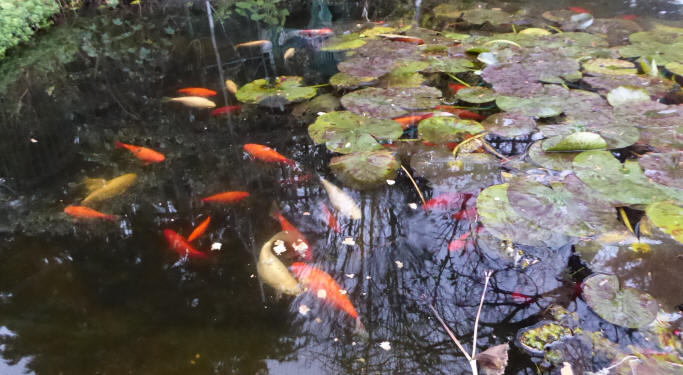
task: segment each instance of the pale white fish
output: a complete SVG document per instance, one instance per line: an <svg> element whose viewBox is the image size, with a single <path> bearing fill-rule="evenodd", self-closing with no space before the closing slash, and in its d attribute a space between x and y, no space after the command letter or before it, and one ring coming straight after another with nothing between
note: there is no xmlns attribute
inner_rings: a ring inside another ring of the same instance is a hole
<svg viewBox="0 0 683 375"><path fill-rule="evenodd" d="M279 294L281 293L293 295L299 295L302 291L297 281L288 269L276 255L270 250L275 242L287 238L287 234L280 232L275 235L262 246L257 265L257 271L264 282L276 290Z"/></svg>
<svg viewBox="0 0 683 375"><path fill-rule="evenodd" d="M293 56L294 56L295 52L295 48L292 47L292 48L287 49L285 53L284 54L284 60L287 60Z"/></svg>
<svg viewBox="0 0 683 375"><path fill-rule="evenodd" d="M212 101L203 97L193 96L185 96L183 97L169 98L166 100L174 102L178 102L184 105L195 108L213 108L217 105Z"/></svg>
<svg viewBox="0 0 683 375"><path fill-rule="evenodd" d="M331 203L339 212L346 216L350 217L355 220L361 219L362 215L360 208L350 195L346 193L341 189L330 182L321 177L320 176L320 181L327 192Z"/></svg>

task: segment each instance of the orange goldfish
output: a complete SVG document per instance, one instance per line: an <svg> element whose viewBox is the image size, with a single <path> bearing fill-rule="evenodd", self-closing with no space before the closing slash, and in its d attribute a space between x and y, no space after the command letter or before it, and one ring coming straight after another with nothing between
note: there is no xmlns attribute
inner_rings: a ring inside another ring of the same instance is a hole
<svg viewBox="0 0 683 375"><path fill-rule="evenodd" d="M329 28L324 28L320 29L307 29L295 31L297 34L303 37L307 37L326 36L334 34L333 30Z"/></svg>
<svg viewBox="0 0 683 375"><path fill-rule="evenodd" d="M263 145L257 144L245 144L244 147L245 151L249 153L253 157L260 160L267 162L276 162L286 164L292 166L296 166L296 162L284 156L273 149L269 147Z"/></svg>
<svg viewBox="0 0 683 375"><path fill-rule="evenodd" d="M271 211L271 216L280 223L282 230L291 233L293 241L301 241L305 245L305 249L302 248L303 252L296 249L297 254L308 261L312 260L312 252L311 247L309 243L303 234L292 224L275 208Z"/></svg>
<svg viewBox="0 0 683 375"><path fill-rule="evenodd" d="M272 43L270 41L266 40L255 40L257 41L253 41L242 43L235 45L235 48L247 47L251 47L260 46L268 49L268 48L272 47Z"/></svg>
<svg viewBox="0 0 683 375"><path fill-rule="evenodd" d="M78 206L68 205L64 210L65 213L75 218L80 219L84 219L88 220L95 219L103 219L113 221L119 220L117 216L113 215L106 214L84 206Z"/></svg>
<svg viewBox="0 0 683 375"><path fill-rule="evenodd" d="M460 90L467 87L466 85L453 83L448 83L448 86L454 94L458 92Z"/></svg>
<svg viewBox="0 0 683 375"><path fill-rule="evenodd" d="M456 108L452 106L444 105L438 105L433 108L437 109L454 114L463 119L470 119L480 121L487 118L486 116L463 109L459 108Z"/></svg>
<svg viewBox="0 0 683 375"><path fill-rule="evenodd" d="M420 45L424 44L424 40L420 38L416 37L402 35L394 34L379 34L379 36L392 41L396 41L410 43Z"/></svg>
<svg viewBox="0 0 683 375"><path fill-rule="evenodd" d="M170 229L164 230L164 235L169 245L169 247L177 252L182 256L205 258L207 254L199 251L194 248L183 236L174 231Z"/></svg>
<svg viewBox="0 0 683 375"><path fill-rule="evenodd" d="M187 87L189 88L184 88L177 90L180 93L186 94L192 96L205 97L214 96L218 95L216 91L204 88L196 87Z"/></svg>
<svg viewBox="0 0 683 375"><path fill-rule="evenodd" d="M152 163L157 163L161 162L165 160L165 155L149 148L122 143L117 141L115 144L115 148L124 148L130 151L139 159L144 162L145 165L148 165Z"/></svg>
<svg viewBox="0 0 683 375"><path fill-rule="evenodd" d="M327 224L327 225L337 233L341 233L341 228L337 218L331 210L325 204L321 202L320 206L326 218Z"/></svg>
<svg viewBox="0 0 683 375"><path fill-rule="evenodd" d="M567 8L573 12L578 13L591 13L590 11L584 8L576 6L571 6Z"/></svg>
<svg viewBox="0 0 683 375"><path fill-rule="evenodd" d="M237 202L250 196L250 193L243 191L227 191L207 197L201 199L202 202L228 203L232 203Z"/></svg>
<svg viewBox="0 0 683 375"><path fill-rule="evenodd" d="M471 194L452 192L448 193L444 193L429 200L423 205L423 209L426 210L443 209L445 210L449 209L453 209L462 207L463 203L471 196Z"/></svg>
<svg viewBox="0 0 683 375"><path fill-rule="evenodd" d="M423 114L406 115L394 118L392 119L399 123L403 128L405 130L414 125L425 119L433 116L433 113L427 113Z"/></svg>
<svg viewBox="0 0 683 375"><path fill-rule="evenodd" d="M208 216L205 220L194 229L186 241L191 242L200 237L205 233L209 226L211 221L211 216Z"/></svg>
<svg viewBox="0 0 683 375"><path fill-rule="evenodd" d="M327 300L336 307L342 310L356 320L357 326L362 327L358 313L352 304L347 295L341 293L342 288L329 274L317 268L301 262L294 262L291 266L293 272L302 284L308 286L310 290L319 295L324 295ZM324 294L319 292L324 290Z"/></svg>

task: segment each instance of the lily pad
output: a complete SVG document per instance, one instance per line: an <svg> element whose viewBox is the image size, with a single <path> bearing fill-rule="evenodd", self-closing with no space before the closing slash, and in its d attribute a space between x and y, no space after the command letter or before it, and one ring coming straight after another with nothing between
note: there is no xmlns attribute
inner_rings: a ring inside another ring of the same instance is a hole
<svg viewBox="0 0 683 375"><path fill-rule="evenodd" d="M339 72L330 78L329 83L334 87L338 89L345 89L350 90L355 89L359 87L372 85L377 82L377 78L372 76L368 77L359 77L348 74L343 72Z"/></svg>
<svg viewBox="0 0 683 375"><path fill-rule="evenodd" d="M426 78L425 76L419 73L394 73L392 72L382 77L379 84L379 87L384 88L397 88L420 87L425 82Z"/></svg>
<svg viewBox="0 0 683 375"><path fill-rule="evenodd" d="M391 58L381 56L369 57L358 56L342 62L337 65L338 71L357 77L373 77L377 78L393 70L394 60Z"/></svg>
<svg viewBox="0 0 683 375"><path fill-rule="evenodd" d="M396 177L400 164L389 151L370 151L368 152L358 152L333 158L329 165L337 178L346 185L352 188L361 190L368 189L384 185L387 179L393 179Z"/></svg>
<svg viewBox="0 0 683 375"><path fill-rule="evenodd" d="M584 77L583 80L599 92L604 95L610 90L614 89L620 86L629 86L645 88L650 96L656 98L661 98L674 89L675 85L673 81L656 77L652 77L644 75L626 75L622 76L608 76Z"/></svg>
<svg viewBox="0 0 683 375"><path fill-rule="evenodd" d="M583 284L583 294L585 299L588 304L600 317L613 324L630 328L640 328L649 325L656 317L658 310L657 302L648 294L633 288L626 288L620 289L617 277L613 275L595 274L586 279Z"/></svg>
<svg viewBox="0 0 683 375"><path fill-rule="evenodd" d="M454 4L447 3L443 3L434 7L433 11L434 15L438 18L457 19L461 17L464 11L458 6Z"/></svg>
<svg viewBox="0 0 683 375"><path fill-rule="evenodd" d="M491 155L480 153L460 153L458 158L454 158L451 151L444 147L431 147L427 150L423 150L414 154L410 160L410 164L415 176L426 178L429 182L446 190L452 190L460 192L475 192L484 187L501 181L499 161Z"/></svg>
<svg viewBox="0 0 683 375"><path fill-rule="evenodd" d="M276 78L273 86L265 79L258 79L240 87L236 94L236 98L241 102L251 104L265 103L274 100L282 100L283 104L310 99L316 95L317 91L314 87L301 87L302 77L290 76L281 76Z"/></svg>
<svg viewBox="0 0 683 375"><path fill-rule="evenodd" d="M573 167L577 176L592 189L602 194L606 200L611 200L618 204L647 204L671 199L683 202L683 190L672 188L652 182L646 177L637 162L628 160L622 165L612 154L606 151L585 151L576 156L573 162Z"/></svg>
<svg viewBox="0 0 683 375"><path fill-rule="evenodd" d="M423 69L422 68L422 72L429 73L451 73L453 74L460 73L472 70L474 66L473 62L471 60L464 58L432 58L428 60L429 66Z"/></svg>
<svg viewBox="0 0 683 375"><path fill-rule="evenodd" d="M540 226L535 219L528 219L518 213L509 202L508 197L508 190L509 184L505 183L488 187L481 192L477 199L477 209L486 230L496 237L502 240L507 240L524 245L537 246L559 247L567 243L567 238L551 230L546 229Z"/></svg>
<svg viewBox="0 0 683 375"><path fill-rule="evenodd" d="M483 121L482 124L490 133L506 137L516 137L531 134L536 128L536 121L531 117L518 112L501 112L490 116Z"/></svg>
<svg viewBox="0 0 683 375"><path fill-rule="evenodd" d="M467 135L472 135L480 133L485 130L481 124L472 120L465 120L453 117L434 116L420 121L418 128L418 135L424 140L433 143L458 143L464 140Z"/></svg>
<svg viewBox="0 0 683 375"><path fill-rule="evenodd" d="M542 167L558 171L568 170L572 169L574 157L580 153L576 152L544 152L541 146L542 141L538 141L531 145L528 150L528 158L534 163Z"/></svg>
<svg viewBox="0 0 683 375"><path fill-rule="evenodd" d="M588 132L598 134L605 142L607 146L601 148L613 149L624 148L632 145L638 141L640 136L639 130L633 126L612 124L606 125L595 124L591 125L583 125L583 121L571 119L568 123L540 126L539 128L544 136L552 138L556 141L562 137L569 136L577 132Z"/></svg>
<svg viewBox="0 0 683 375"><path fill-rule="evenodd" d="M625 60L602 58L598 58L589 60L583 63L583 67L586 72L592 75L630 75L637 74L638 71L633 63Z"/></svg>
<svg viewBox="0 0 683 375"><path fill-rule="evenodd" d="M643 32L637 32L630 35L629 38L632 44L620 47L619 52L621 56L626 58L643 57L654 60L659 65L664 65L673 62L678 62L683 61L683 35L675 33L670 33L658 31L647 31Z"/></svg>
<svg viewBox="0 0 683 375"><path fill-rule="evenodd" d="M366 115L377 118L393 118L412 111L431 108L440 104L441 91L433 87L412 87L408 88L366 88L348 94L342 97L341 101L343 106L351 112L362 115Z"/></svg>
<svg viewBox="0 0 683 375"><path fill-rule="evenodd" d="M683 76L683 63L677 62L670 62L665 65L665 68L674 74L675 74L679 76Z"/></svg>
<svg viewBox="0 0 683 375"><path fill-rule="evenodd" d="M327 43L321 50L330 52L351 50L359 48L366 44L365 40L361 39L358 33L344 35L330 39Z"/></svg>
<svg viewBox="0 0 683 375"><path fill-rule="evenodd" d="M319 116L315 122L308 127L308 133L316 144L325 144L330 151L344 153L379 150L383 147L376 140L394 140L400 138L403 132L401 125L395 121L370 118L361 116L345 111L335 111Z"/></svg>
<svg viewBox="0 0 683 375"><path fill-rule="evenodd" d="M535 221L539 225L547 229L573 236L583 237L590 236L622 228L622 226L617 220L616 212L610 203L600 199L591 194L589 188L573 175L569 175L561 182L556 182L548 186L535 181L528 177L515 177L510 181L508 189L508 196L511 206L524 218Z"/></svg>
<svg viewBox="0 0 683 375"><path fill-rule="evenodd" d="M644 170L645 176L660 184L680 189L683 189L683 151L673 151L664 153L647 153L639 158L640 165Z"/></svg>
<svg viewBox="0 0 683 375"><path fill-rule="evenodd" d="M644 88L630 87L626 86L621 86L610 91L607 95L607 99L610 105L614 107L626 106L634 104L640 102L647 102L651 101L649 96L647 92Z"/></svg>
<svg viewBox="0 0 683 375"><path fill-rule="evenodd" d="M462 18L469 23L477 25L482 24L486 22L490 23L494 25L498 25L512 22L512 16L504 11L497 9L475 8L463 11Z"/></svg>
<svg viewBox="0 0 683 375"><path fill-rule="evenodd" d="M489 88L478 86L474 87L469 87L461 89L457 92L456 97L460 100L469 103L478 104L490 102L494 101L497 97L497 93L493 90Z"/></svg>
<svg viewBox="0 0 683 375"><path fill-rule="evenodd" d="M607 145L606 141L598 134L590 132L577 132L565 136L561 135L555 136L543 141L542 146L543 151L550 152L566 152L605 149Z"/></svg>
<svg viewBox="0 0 683 375"><path fill-rule="evenodd" d="M532 117L550 117L558 115L563 112L568 92L560 87L547 85L541 93L526 97L511 96L501 95L496 98L496 105L502 110L508 112L518 112L524 115Z"/></svg>
<svg viewBox="0 0 683 375"><path fill-rule="evenodd" d="M646 207L646 213L651 222L665 233L669 234L677 241L683 245L683 207L678 206L668 202L657 202Z"/></svg>
<svg viewBox="0 0 683 375"><path fill-rule="evenodd" d="M520 31L519 33L523 35L544 36L553 34L551 32L545 29L531 27L533 28L528 28Z"/></svg>

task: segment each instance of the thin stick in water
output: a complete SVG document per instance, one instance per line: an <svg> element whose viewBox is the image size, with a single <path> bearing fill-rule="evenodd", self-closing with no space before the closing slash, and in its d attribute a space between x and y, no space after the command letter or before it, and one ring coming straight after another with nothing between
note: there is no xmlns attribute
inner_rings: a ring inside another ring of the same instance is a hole
<svg viewBox="0 0 683 375"><path fill-rule="evenodd" d="M445 323L437 311L432 304L429 304L429 306L432 311L435 315L446 331L447 333L455 343L459 349L469 362L473 358L469 355L460 342L454 334Z"/></svg>
<svg viewBox="0 0 683 375"><path fill-rule="evenodd" d="M406 174L408 176L416 190L424 206L426 203L426 202L422 193L415 181L407 169L406 169L402 164L401 167Z"/></svg>
<svg viewBox="0 0 683 375"><path fill-rule="evenodd" d="M483 304L485 297L487 288L490 278L492 275L492 271L487 271L485 274L485 283L477 313L475 320L473 338L473 342L472 353L471 358L475 358L476 354L478 328L479 321Z"/></svg>

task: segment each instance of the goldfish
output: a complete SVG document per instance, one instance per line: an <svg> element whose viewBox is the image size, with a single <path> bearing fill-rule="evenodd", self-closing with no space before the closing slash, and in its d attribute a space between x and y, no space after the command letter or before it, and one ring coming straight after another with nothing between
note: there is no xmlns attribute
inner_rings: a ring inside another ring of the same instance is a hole
<svg viewBox="0 0 683 375"><path fill-rule="evenodd" d="M283 56L284 60L288 60L289 58L293 57L296 51L293 47L286 50Z"/></svg>
<svg viewBox="0 0 683 375"><path fill-rule="evenodd" d="M535 298L531 296L526 295L516 291L511 294L512 299L522 303L530 303L535 301Z"/></svg>
<svg viewBox="0 0 683 375"><path fill-rule="evenodd" d="M344 215L350 217L355 220L359 220L362 216L361 210L351 196L350 196L341 189L330 182L321 177L320 176L320 181L327 192L331 203L336 209Z"/></svg>
<svg viewBox="0 0 683 375"><path fill-rule="evenodd" d="M268 49L272 48L272 44L270 41L266 40L255 40L257 41L253 41L242 43L235 45L235 48L250 47L255 47L259 46L265 48L263 49Z"/></svg>
<svg viewBox="0 0 683 375"><path fill-rule="evenodd" d="M467 86L463 84L455 83L448 83L448 86L450 90L451 90L453 94L457 93L458 91L462 89L467 88Z"/></svg>
<svg viewBox="0 0 683 375"><path fill-rule="evenodd" d="M132 173L128 173L107 181L104 185L90 193L82 202L83 205L94 204L114 197L123 193L134 183L137 178L137 175Z"/></svg>
<svg viewBox="0 0 683 375"><path fill-rule="evenodd" d="M234 105L232 106L223 106L213 110L210 114L212 116L228 115L233 113L238 112L242 109L240 105Z"/></svg>
<svg viewBox="0 0 683 375"><path fill-rule="evenodd" d="M636 15L632 14L628 14L624 15L620 15L619 18L626 20L634 20L638 17Z"/></svg>
<svg viewBox="0 0 683 375"><path fill-rule="evenodd" d="M83 183L88 191L92 192L102 187L107 183L106 179L100 178L84 178Z"/></svg>
<svg viewBox="0 0 683 375"><path fill-rule="evenodd" d="M312 252L310 244L302 233L282 215L275 206L271 212L271 216L280 223L281 227L283 231L291 233L293 238L297 242L299 241L303 243L299 245L295 248L298 255L308 261L312 260Z"/></svg>
<svg viewBox="0 0 683 375"><path fill-rule="evenodd" d="M196 87L191 87L187 88L184 88L177 90L180 93L186 94L192 96L203 97L216 96L217 92L216 91L204 88Z"/></svg>
<svg viewBox="0 0 683 375"><path fill-rule="evenodd" d="M226 80L225 83L226 88L229 92L233 94L233 95L237 93L238 89L238 87L236 83L234 81L230 80Z"/></svg>
<svg viewBox="0 0 683 375"><path fill-rule="evenodd" d="M292 166L296 166L296 162L293 160L287 158L270 147L258 144L245 144L244 147L245 151L255 158L267 162L276 162L286 164Z"/></svg>
<svg viewBox="0 0 683 375"><path fill-rule="evenodd" d="M182 257L186 256L191 257L205 258L207 255L206 253L198 251L181 235L174 231L170 229L164 230L164 235L168 243L169 247L177 252Z"/></svg>
<svg viewBox="0 0 683 375"><path fill-rule="evenodd" d="M334 214L325 204L321 202L320 206L322 211L326 218L327 225L337 233L341 233L341 228L339 223L338 220Z"/></svg>
<svg viewBox="0 0 683 375"><path fill-rule="evenodd" d="M275 289L278 294L299 295L302 291L298 282L283 263L272 251L273 246L276 242L281 241L278 246L284 246L284 242L289 239L289 235L281 232L274 236L262 246L257 263L257 271L264 283Z"/></svg>
<svg viewBox="0 0 683 375"><path fill-rule="evenodd" d="M433 113L426 113L424 114L419 114L407 115L394 118L392 119L400 124L404 130L405 130L414 125L425 119L433 116Z"/></svg>
<svg viewBox="0 0 683 375"><path fill-rule="evenodd" d="M201 199L202 202L229 203L237 202L246 198L250 196L250 193L243 191L228 191L220 193L207 197Z"/></svg>
<svg viewBox="0 0 683 375"><path fill-rule="evenodd" d="M463 219L468 220L475 218L477 215L477 211L476 207L472 207L465 209L455 213L452 216L454 219L461 220Z"/></svg>
<svg viewBox="0 0 683 375"><path fill-rule="evenodd" d="M591 13L591 12L584 8L576 6L572 6L567 8L573 12L578 13Z"/></svg>
<svg viewBox="0 0 683 375"><path fill-rule="evenodd" d="M211 221L211 216L208 216L203 222L196 227L188 237L186 241L191 242L200 237L205 233L209 226Z"/></svg>
<svg viewBox="0 0 683 375"><path fill-rule="evenodd" d="M342 288L329 274L317 268L301 262L294 262L291 266L293 272L302 284L306 286L314 293L318 293L322 290L326 299L334 306L342 310L350 316L355 319L357 327L362 327L358 313L351 302L347 295L340 292Z"/></svg>
<svg viewBox="0 0 683 375"><path fill-rule="evenodd" d="M457 252L463 249L464 249L467 244L467 241L470 236L471 232L468 231L462 235L457 239L450 242L448 248L449 252Z"/></svg>
<svg viewBox="0 0 683 375"><path fill-rule="evenodd" d="M334 34L334 31L330 28L323 28L319 29L307 29L295 31L296 34L303 37L329 36L330 35Z"/></svg>
<svg viewBox="0 0 683 375"><path fill-rule="evenodd" d="M157 163L161 162L165 160L165 155L149 148L127 144L118 141L114 144L116 148L124 148L130 151L139 159L144 162L145 165L148 165L152 163Z"/></svg>
<svg viewBox="0 0 683 375"><path fill-rule="evenodd" d="M410 43L420 45L424 44L424 40L420 38L416 37L402 35L394 34L379 34L379 36L392 41L396 41Z"/></svg>
<svg viewBox="0 0 683 375"><path fill-rule="evenodd" d="M103 219L107 220L114 221L118 220L118 216L106 214L84 206L78 206L68 205L64 210L65 213L75 218L80 219Z"/></svg>
<svg viewBox="0 0 683 375"><path fill-rule="evenodd" d="M463 119L470 119L479 121L486 119L486 116L460 108L455 108L454 106L442 105L438 105L433 108L454 114Z"/></svg>
<svg viewBox="0 0 683 375"><path fill-rule="evenodd" d="M184 96L186 97L168 98L167 97L166 101L178 102L189 107L205 109L208 108L215 108L216 104L212 101L203 97L197 96Z"/></svg>
<svg viewBox="0 0 683 375"><path fill-rule="evenodd" d="M460 208L467 197L472 195L467 194L454 192L450 192L439 195L429 200L423 205L423 209L426 210L442 209L445 210L457 208Z"/></svg>

